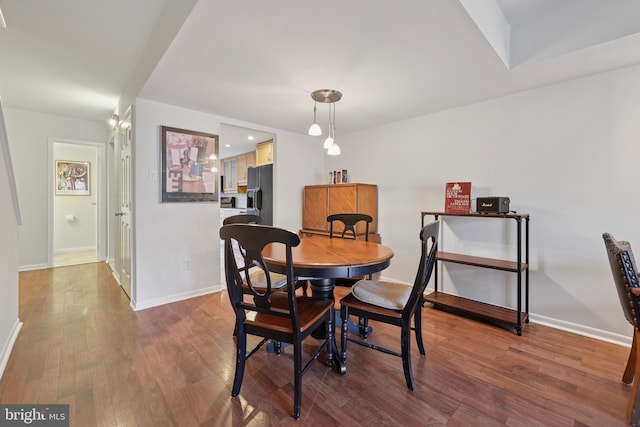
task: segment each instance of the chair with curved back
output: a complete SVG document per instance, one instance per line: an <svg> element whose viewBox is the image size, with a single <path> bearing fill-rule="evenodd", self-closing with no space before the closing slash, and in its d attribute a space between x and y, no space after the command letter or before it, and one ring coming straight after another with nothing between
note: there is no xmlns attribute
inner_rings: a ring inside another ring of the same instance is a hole
<svg viewBox="0 0 640 427"><path fill-rule="evenodd" d="M223 225L236 224L261 224L261 220L260 216L251 214L237 214L224 219ZM260 283L264 284L265 281L261 270L251 267L247 268L245 265L242 270L249 271L255 286L260 286ZM286 284L286 277L280 274L271 272L271 278L272 286L282 290ZM302 287L303 293L306 297L308 286L306 280L302 281L296 282L296 288ZM238 248L243 256L244 252L243 248Z"/></svg>
<svg viewBox="0 0 640 427"><path fill-rule="evenodd" d="M419 351L421 355L425 355L425 351L422 337L421 316L424 299L423 294L434 270L439 230L439 221L433 221L425 226L420 232L421 248L421 255L417 274L413 285L403 283L389 282L378 280L361 280L352 287L351 292L340 300L340 305L342 322L341 341L341 358L346 363L348 341L402 358L404 374L407 386L410 390L414 390L415 386L411 365L411 330L414 330ZM400 327L400 342L401 352L396 351L355 338L348 337L347 323L349 315L355 315L371 320ZM414 326L411 327L412 317Z"/></svg>
<svg viewBox="0 0 640 427"><path fill-rule="evenodd" d="M327 216L327 221L330 225L329 238L334 237L334 222L338 221L342 223L343 227L343 230L340 237L344 239L347 232L351 232L354 240L357 239L357 235L355 227L358 222L365 221L365 240L369 241L369 224L374 220L370 215L358 213L338 213Z"/></svg>
<svg viewBox="0 0 640 427"><path fill-rule="evenodd" d="M330 226L329 237L334 238L334 223L338 222L342 224L343 228L340 238L350 238L347 233L351 231L351 238L357 240L356 224L360 222L365 222L365 241L369 241L369 225L373 220L372 216L367 214L355 213L337 213L326 216ZM371 275L348 278L339 278L335 280L335 284L339 286L351 286L360 280L366 278L371 279ZM360 318L358 322L358 329L361 336L366 339L371 330L366 319Z"/></svg>
<svg viewBox="0 0 640 427"><path fill-rule="evenodd" d="M236 215L230 216L224 219L223 225L236 224L261 224L261 219L258 215L248 214L238 214Z"/></svg>
<svg viewBox="0 0 640 427"><path fill-rule="evenodd" d="M635 405L638 394L640 367L640 352L638 348L640 340L639 318L640 310L640 282L637 267L630 243L626 241L617 241L610 233L603 233L603 238L607 252L609 262L616 288L625 318L634 328L632 345L628 360L621 381L632 386L631 393L626 412L626 419L636 425L640 419L640 404L636 409Z"/></svg>
<svg viewBox="0 0 640 427"><path fill-rule="evenodd" d="M224 219L223 225L236 224L261 224L261 219L258 215L246 214L237 214ZM261 270L254 268L251 266L244 265L239 268L246 274L247 272L252 276L252 280L256 286L263 286L264 288L265 281ZM280 275L272 272L271 277L272 286L281 290L286 284L286 278L284 275ZM243 247L238 247L236 248L244 257L246 252Z"/></svg>
<svg viewBox="0 0 640 427"><path fill-rule="evenodd" d="M243 382L246 361L251 357L269 340L292 344L294 351L294 391L293 418L298 419L300 415L302 388L302 376L323 351L326 350L328 367L333 365L333 355L332 344L334 337L334 302L330 299L315 298L295 295L294 274L292 256L292 248L299 244L300 239L296 234L286 230L270 226L243 224L229 224L220 228L220 237L225 241L225 273L228 294L236 317L236 357L234 382L232 389L232 397L238 396ZM285 245L286 258L286 281L285 292L272 287L269 269L262 255L265 246L272 243ZM312 332L324 324L326 333L312 355L303 366L303 341L310 336ZM256 287L249 276L243 279L239 261L247 263L261 269L266 280L266 287ZM247 335L259 336L263 338L251 351L247 352ZM245 249L244 256L233 250L236 245ZM264 374L260 371L259 375L268 374L269 368L267 363Z"/></svg>

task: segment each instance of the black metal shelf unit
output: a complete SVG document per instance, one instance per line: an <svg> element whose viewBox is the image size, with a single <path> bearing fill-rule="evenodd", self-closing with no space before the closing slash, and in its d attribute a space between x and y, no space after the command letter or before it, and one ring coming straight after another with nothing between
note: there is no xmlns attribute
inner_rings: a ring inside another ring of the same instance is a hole
<svg viewBox="0 0 640 427"><path fill-rule="evenodd" d="M481 218L490 218L513 219L517 225L517 257L515 262L499 259L487 258L441 251L437 252L436 256L437 262L449 262L516 273L517 278L517 308L513 309L490 304L450 294L443 292L437 268L434 273L434 292L425 296L425 301L432 303L437 308L447 308L486 320L514 326L517 334L522 335L523 324L529 322L529 214L457 213L435 212L421 212L421 222L424 227L424 218L429 215L434 216L436 220L441 216L451 216ZM524 246L523 243L523 219L524 221ZM524 308L523 305L523 283L524 285ZM524 247L524 260L523 257L523 245Z"/></svg>

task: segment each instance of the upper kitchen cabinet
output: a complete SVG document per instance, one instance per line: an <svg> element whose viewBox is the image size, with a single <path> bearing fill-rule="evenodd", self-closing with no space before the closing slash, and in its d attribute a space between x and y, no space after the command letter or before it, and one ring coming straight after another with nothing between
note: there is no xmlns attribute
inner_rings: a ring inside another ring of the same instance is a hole
<svg viewBox="0 0 640 427"><path fill-rule="evenodd" d="M238 173L237 180L237 185L242 186L246 186L248 177L248 168L256 165L256 153L257 152L253 151L237 156Z"/></svg>
<svg viewBox="0 0 640 427"><path fill-rule="evenodd" d="M248 168L255 165L256 161L256 151L253 151L223 159L222 158L224 181L224 192L229 193L244 192L240 187L246 187L248 175L247 177Z"/></svg>
<svg viewBox="0 0 640 427"><path fill-rule="evenodd" d="M223 183L224 181L223 191L226 193L237 193L237 177L238 165L237 158L233 157L232 158L222 159L224 178Z"/></svg>
<svg viewBox="0 0 640 427"><path fill-rule="evenodd" d="M247 168L256 166L256 151L253 151L246 154L246 164Z"/></svg>
<svg viewBox="0 0 640 427"><path fill-rule="evenodd" d="M273 140L270 140L257 144L256 149L256 166L264 165L273 163Z"/></svg>

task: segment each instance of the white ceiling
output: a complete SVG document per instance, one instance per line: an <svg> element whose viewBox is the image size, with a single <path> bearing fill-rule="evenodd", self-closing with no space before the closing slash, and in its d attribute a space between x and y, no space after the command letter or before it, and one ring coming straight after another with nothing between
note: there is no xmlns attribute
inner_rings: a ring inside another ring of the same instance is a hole
<svg viewBox="0 0 640 427"><path fill-rule="evenodd" d="M336 134L362 129L629 65L640 63L640 3L636 0L412 0L395 1L345 0L281 0L269 2L257 0L199 0L139 94L143 98L305 134L313 118L312 90L329 87L344 92L336 108ZM95 120L107 120L150 43L152 32L163 25L163 12L183 4L185 0L0 0L7 28L0 30L0 95L5 106ZM321 125L328 120L324 104L319 106L318 119Z"/></svg>

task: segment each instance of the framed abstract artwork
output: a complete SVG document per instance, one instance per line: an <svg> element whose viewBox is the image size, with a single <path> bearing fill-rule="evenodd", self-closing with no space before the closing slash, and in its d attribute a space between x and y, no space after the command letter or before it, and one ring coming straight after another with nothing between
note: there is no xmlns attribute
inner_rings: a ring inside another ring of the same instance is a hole
<svg viewBox="0 0 640 427"><path fill-rule="evenodd" d="M169 127L161 126L162 149L161 154L162 188L162 202L205 202L218 200L218 190L217 186L219 173L219 158L218 135Z"/></svg>
<svg viewBox="0 0 640 427"><path fill-rule="evenodd" d="M81 196L90 195L90 162L57 160L55 162L55 180L56 184L55 195L66 195Z"/></svg>

